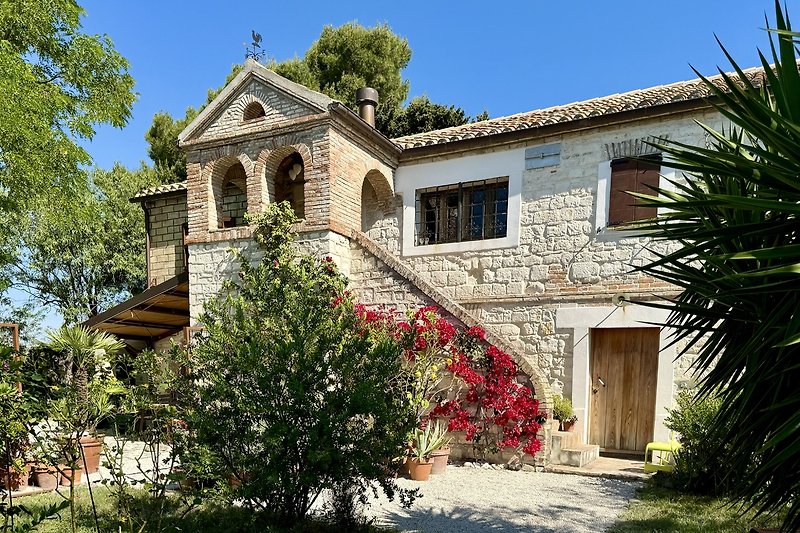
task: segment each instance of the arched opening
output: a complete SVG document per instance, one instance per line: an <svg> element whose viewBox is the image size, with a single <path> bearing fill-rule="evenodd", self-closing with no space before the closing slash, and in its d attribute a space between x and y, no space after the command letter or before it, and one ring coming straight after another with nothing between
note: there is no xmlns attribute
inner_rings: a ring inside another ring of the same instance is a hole
<svg viewBox="0 0 800 533"><path fill-rule="evenodd" d="M247 190L246 186L247 178L243 165L239 162L235 162L226 172L221 182L220 195L216 198L217 214L217 228L229 228L245 225L245 214L247 210Z"/></svg>
<svg viewBox="0 0 800 533"><path fill-rule="evenodd" d="M363 182L361 196L361 231L367 233L376 226L377 222L382 218L382 211L379 203L377 194L373 186L366 177Z"/></svg>
<svg viewBox="0 0 800 533"><path fill-rule="evenodd" d="M305 218L304 207L304 188L305 180L303 159L298 152L293 152L282 160L278 166L275 178L275 202L288 201L299 219Z"/></svg>
<svg viewBox="0 0 800 533"><path fill-rule="evenodd" d="M244 108L242 119L243 122L254 120L261 117L265 117L265 111L263 107L259 102L253 101Z"/></svg>

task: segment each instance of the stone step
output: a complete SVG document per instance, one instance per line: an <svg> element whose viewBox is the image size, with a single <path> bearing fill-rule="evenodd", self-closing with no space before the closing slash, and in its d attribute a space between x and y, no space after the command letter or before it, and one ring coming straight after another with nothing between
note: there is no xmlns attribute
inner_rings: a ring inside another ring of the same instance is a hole
<svg viewBox="0 0 800 533"><path fill-rule="evenodd" d="M572 431L568 432L560 431L556 430L551 433L551 438L555 444L557 440L560 445L560 448L571 448L576 446L582 444L581 434Z"/></svg>
<svg viewBox="0 0 800 533"><path fill-rule="evenodd" d="M578 467L582 467L599 458L599 445L584 445L583 444L573 447L561 449L557 459L551 455L551 460L554 464L558 464Z"/></svg>

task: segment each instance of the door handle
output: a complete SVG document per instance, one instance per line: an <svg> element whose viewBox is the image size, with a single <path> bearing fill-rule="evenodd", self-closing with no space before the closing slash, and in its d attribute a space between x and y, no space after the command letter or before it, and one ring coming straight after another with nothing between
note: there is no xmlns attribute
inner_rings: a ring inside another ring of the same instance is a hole
<svg viewBox="0 0 800 533"><path fill-rule="evenodd" d="M599 375L597 378L597 380L602 387L605 387L606 385L605 383ZM593 386L592 390L592 394L597 394L599 391L598 387L594 386Z"/></svg>

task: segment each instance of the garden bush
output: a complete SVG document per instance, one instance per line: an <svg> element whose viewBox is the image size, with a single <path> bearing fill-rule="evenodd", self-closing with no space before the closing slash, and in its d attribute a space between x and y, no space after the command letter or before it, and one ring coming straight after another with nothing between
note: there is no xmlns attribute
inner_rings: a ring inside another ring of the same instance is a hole
<svg viewBox="0 0 800 533"><path fill-rule="evenodd" d="M675 409L668 409L669 415L664 424L679 437L681 448L675 455L675 470L671 478L671 482L684 489L703 494L725 495L736 478L745 473L732 471L727 463L729 444L714 437L720 433L712 430L716 415L722 404L722 398L711 395L699 395L685 389L678 394Z"/></svg>
<svg viewBox="0 0 800 533"><path fill-rule="evenodd" d="M326 489L340 489L356 499L379 483L391 498L395 494L394 475L386 463L399 453L401 444L414 426L414 418L402 388L400 346L385 330L363 321L346 289L346 280L330 258L318 259L297 252L290 229L295 217L287 203L274 204L254 220L259 229L255 238L264 249L263 259L254 267L242 256L239 280L226 286L221 295L206 305L201 321L205 329L191 353L191 366L185 374L192 386L181 398L188 432L212 453L230 481L230 495L286 524L303 520Z"/></svg>

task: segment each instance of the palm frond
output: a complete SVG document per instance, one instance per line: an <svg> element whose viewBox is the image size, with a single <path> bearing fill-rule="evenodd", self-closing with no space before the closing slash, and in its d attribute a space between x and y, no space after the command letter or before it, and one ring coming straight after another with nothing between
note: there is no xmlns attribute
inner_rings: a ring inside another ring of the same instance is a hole
<svg viewBox="0 0 800 533"><path fill-rule="evenodd" d="M685 173L686 181L674 180L674 190L635 195L640 204L662 208L660 216L637 227L655 243L667 241L679 244L636 270L680 287L681 294L669 302L653 302L646 305L671 309L666 324L674 330L673 343L679 340L698 352L694 368L700 377L700 394L722 393L724 400L712 431L733 450L728 458L735 498L764 514L789 508L784 529L800 529L800 331L800 137L800 73L797 66L796 34L776 1L776 27L770 31L770 61L761 53L764 85L756 87L723 47L735 74L724 74L714 83L701 76L714 98L711 102L732 126L718 131L702 123L710 146L700 147L669 141L653 144L666 155L669 166Z"/></svg>

